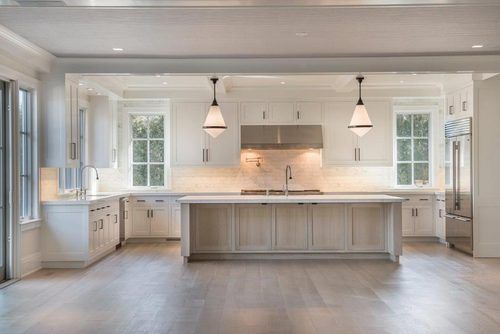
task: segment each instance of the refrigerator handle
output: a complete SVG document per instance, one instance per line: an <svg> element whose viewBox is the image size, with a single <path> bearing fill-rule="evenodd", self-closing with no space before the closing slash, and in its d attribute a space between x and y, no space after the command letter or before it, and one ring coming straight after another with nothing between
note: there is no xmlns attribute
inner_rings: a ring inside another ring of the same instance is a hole
<svg viewBox="0 0 500 334"><path fill-rule="evenodd" d="M455 210L460 210L460 166L461 152L460 141L456 141L456 180L455 201Z"/></svg>

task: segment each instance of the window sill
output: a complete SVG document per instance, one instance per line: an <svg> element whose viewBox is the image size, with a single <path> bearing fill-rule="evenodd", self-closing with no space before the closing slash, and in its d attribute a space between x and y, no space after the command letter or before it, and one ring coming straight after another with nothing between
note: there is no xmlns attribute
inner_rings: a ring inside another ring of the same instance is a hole
<svg viewBox="0 0 500 334"><path fill-rule="evenodd" d="M31 219L28 219L20 221L19 223L21 227L21 231L25 231L33 229L38 228L41 226L42 219L40 218L35 218Z"/></svg>

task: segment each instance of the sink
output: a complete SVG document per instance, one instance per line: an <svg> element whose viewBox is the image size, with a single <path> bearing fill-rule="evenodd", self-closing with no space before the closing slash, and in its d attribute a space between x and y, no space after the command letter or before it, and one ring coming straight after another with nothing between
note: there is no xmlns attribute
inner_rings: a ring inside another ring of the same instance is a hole
<svg viewBox="0 0 500 334"><path fill-rule="evenodd" d="M241 195L266 195L267 190L269 195L285 195L285 194L284 190L278 190L272 189L268 190L262 189L242 189L241 191ZM304 190L289 190L288 193L290 195L320 195L324 193L319 190L313 189L308 189Z"/></svg>

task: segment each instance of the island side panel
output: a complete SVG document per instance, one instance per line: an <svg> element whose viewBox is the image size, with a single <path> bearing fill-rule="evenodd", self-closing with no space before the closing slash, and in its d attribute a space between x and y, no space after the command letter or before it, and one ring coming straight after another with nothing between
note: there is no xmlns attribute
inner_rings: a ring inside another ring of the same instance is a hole
<svg viewBox="0 0 500 334"><path fill-rule="evenodd" d="M182 203L181 206L181 256L183 256L185 261L187 261L190 255L190 238L191 240L190 233L190 203Z"/></svg>
<svg viewBox="0 0 500 334"><path fill-rule="evenodd" d="M399 262L399 258L402 254L402 202L394 202L389 205L389 218L388 216L389 224L388 235L389 237L388 250L391 256L391 259L396 262Z"/></svg>

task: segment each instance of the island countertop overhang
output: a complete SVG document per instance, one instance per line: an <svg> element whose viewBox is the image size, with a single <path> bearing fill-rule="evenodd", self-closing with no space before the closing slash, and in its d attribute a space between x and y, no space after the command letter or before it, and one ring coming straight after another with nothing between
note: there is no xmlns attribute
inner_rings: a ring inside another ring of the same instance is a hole
<svg viewBox="0 0 500 334"><path fill-rule="evenodd" d="M219 195L197 196L185 196L178 199L177 202L183 204L221 204L225 203L230 204L244 204L267 203L271 204L302 203L386 203L398 203L405 202L407 199L394 196L384 195L370 195L291 195L290 196L276 195L263 196L259 195Z"/></svg>

